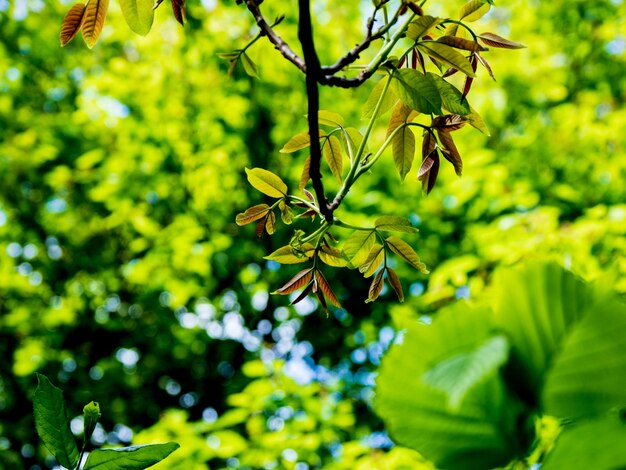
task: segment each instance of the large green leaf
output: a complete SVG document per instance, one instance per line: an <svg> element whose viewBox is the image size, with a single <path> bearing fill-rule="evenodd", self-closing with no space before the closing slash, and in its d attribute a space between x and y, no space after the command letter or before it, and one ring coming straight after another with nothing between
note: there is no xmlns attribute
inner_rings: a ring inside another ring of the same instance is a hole
<svg viewBox="0 0 626 470"><path fill-rule="evenodd" d="M451 46L438 42L429 40L420 42L416 45L417 49L436 60L444 63L462 72L470 77L475 77L475 74L469 61L460 53Z"/></svg>
<svg viewBox="0 0 626 470"><path fill-rule="evenodd" d="M37 433L47 448L55 457L60 464L69 469L74 468L79 458L79 453L68 423L62 391L51 383L47 377L37 374L38 384L34 398L34 416Z"/></svg>
<svg viewBox="0 0 626 470"><path fill-rule="evenodd" d="M416 70L410 69L399 69L393 76L394 79L392 84L396 93L400 100L413 109L421 113L441 115L442 100L438 89L435 83L427 76Z"/></svg>
<svg viewBox="0 0 626 470"><path fill-rule="evenodd" d="M545 463L541 465L542 470L570 470L577 469L614 470L626 468L626 424L616 416L608 416L601 419L587 421L578 423L564 430L557 440L555 449L547 457Z"/></svg>
<svg viewBox="0 0 626 470"><path fill-rule="evenodd" d="M98 449L90 453L85 465L84 470L143 470L159 462L164 459L177 449L179 448L179 444L172 442L162 444L134 446L116 449Z"/></svg>
<svg viewBox="0 0 626 470"><path fill-rule="evenodd" d="M435 85L441 97L443 107L453 114L464 116L471 113L471 109L467 100L458 89L438 75L429 72L427 75Z"/></svg>
<svg viewBox="0 0 626 470"><path fill-rule="evenodd" d="M154 17L154 0L120 0L120 5L125 19L131 30L140 35L147 35L152 26Z"/></svg>
<svg viewBox="0 0 626 470"><path fill-rule="evenodd" d="M461 302L439 313L431 325L416 324L408 329L401 345L394 346L383 360L377 382L375 409L383 417L393 439L399 443L417 450L439 467L447 469L490 468L505 464L516 455L514 445L521 440L517 424L522 409L518 401L508 394L499 374L494 370L468 391L460 407L456 410L449 407L447 394L427 384L423 379L424 375L437 364L459 355L470 353L493 336L490 324L491 314L489 308L473 309Z"/></svg>

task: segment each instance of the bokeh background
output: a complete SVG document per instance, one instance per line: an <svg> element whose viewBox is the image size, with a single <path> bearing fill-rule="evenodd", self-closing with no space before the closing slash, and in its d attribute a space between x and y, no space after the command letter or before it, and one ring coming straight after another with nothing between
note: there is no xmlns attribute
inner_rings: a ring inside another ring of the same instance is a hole
<svg viewBox="0 0 626 470"><path fill-rule="evenodd" d="M456 133L466 172L460 179L445 165L436 189L426 199L413 172L401 186L390 153L354 189L339 212L347 222L366 222L381 214L408 216L421 232L411 241L432 271L428 277L397 265L408 298L401 305L386 288L376 304L364 304L369 284L355 271L327 269L326 274L345 307L326 314L312 299L291 307L287 298L268 295L299 269L264 261L263 256L290 241L290 228L259 241L250 227L236 227L234 216L263 198L246 184L244 167L274 168L295 188L306 154L284 155L277 151L294 134L306 129L303 76L262 41L249 52L259 66L261 80L250 79L239 67L230 79L227 63L216 55L242 46L257 32L247 12L233 2L189 1L189 20L183 30L163 4L151 33L143 39L126 27L117 2L112 2L101 41L90 52L79 38L62 50L57 35L69 1L0 0L0 468L36 470L56 465L36 437L31 409L37 370L64 389L74 432L80 436L82 405L98 400L104 415L94 435L95 445L179 441L182 447L159 468L284 468L289 469L432 468L415 452L395 446L370 407L379 360L406 322L427 321L441 306L460 298L473 299L483 295L495 267L538 255L551 255L583 277L592 278L608 268L617 272L616 290L626 292L626 6L621 0L501 1L475 28L497 33L528 45L521 51L492 50L488 55L497 83L481 69L471 101L492 130L489 138L468 127ZM321 62L331 63L359 40L370 2L314 1ZM360 112L374 82L356 90L324 89L321 107L342 113L353 126L364 127ZM288 14L279 31L295 45L294 2L271 0L263 4L268 16ZM431 2L430 13L456 12L463 1ZM375 129L375 142L383 142L387 115Z"/></svg>

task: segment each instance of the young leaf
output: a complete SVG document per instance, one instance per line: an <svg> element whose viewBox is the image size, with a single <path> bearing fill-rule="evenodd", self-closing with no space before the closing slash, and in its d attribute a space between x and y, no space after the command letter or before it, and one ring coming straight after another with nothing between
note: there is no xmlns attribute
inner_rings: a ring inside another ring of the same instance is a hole
<svg viewBox="0 0 626 470"><path fill-rule="evenodd" d="M465 116L467 118L470 125L478 130L482 133L488 136L491 136L489 129L486 124L482 118L474 109L470 107L470 113Z"/></svg>
<svg viewBox="0 0 626 470"><path fill-rule="evenodd" d="M353 127L349 127L344 129L344 134L343 134L346 146L352 159L353 155L352 154L356 152L360 146L363 140L363 136L358 129ZM367 151L367 144L363 150Z"/></svg>
<svg viewBox="0 0 626 470"><path fill-rule="evenodd" d="M262 237L265 232L265 229L267 221L267 213L262 219L258 221L255 230L257 237Z"/></svg>
<svg viewBox="0 0 626 470"><path fill-rule="evenodd" d="M378 299L383 287L384 282L383 281L383 270L380 270L376 275L373 280L370 286L368 298L365 303L371 303Z"/></svg>
<svg viewBox="0 0 626 470"><path fill-rule="evenodd" d="M320 125L324 125L334 127L344 127L344 119L340 114L333 112L325 110L319 110L318 115L318 121Z"/></svg>
<svg viewBox="0 0 626 470"><path fill-rule="evenodd" d="M330 266L337 267L344 267L348 266L348 261L344 255L341 251L333 247L327 245L323 245L321 249L318 253L319 259L326 264Z"/></svg>
<svg viewBox="0 0 626 470"><path fill-rule="evenodd" d="M37 373L38 384L34 398L34 414L36 430L47 449L52 453L60 464L69 469L74 468L78 462L79 454L75 441L69 426L62 391L51 383L47 377Z"/></svg>
<svg viewBox="0 0 626 470"><path fill-rule="evenodd" d="M248 76L255 78L259 78L258 70L256 65L248 55L245 52L241 54L241 62L245 71Z"/></svg>
<svg viewBox="0 0 626 470"><path fill-rule="evenodd" d="M275 212L269 212L265 220L265 231L269 234L267 235L272 235L275 233L276 229L276 217L274 213Z"/></svg>
<svg viewBox="0 0 626 470"><path fill-rule="evenodd" d="M65 17L64 17L60 34L60 40L61 46L67 45L76 35L81 28L85 17L86 5L82 3L77 3L69 10Z"/></svg>
<svg viewBox="0 0 626 470"><path fill-rule="evenodd" d="M458 176L462 176L463 164L461 157L450 133L437 130L437 134L443 148L442 151L443 156L454 166L455 172Z"/></svg>
<svg viewBox="0 0 626 470"><path fill-rule="evenodd" d="M436 41L458 49L466 50L471 52L486 51L487 49L475 41L454 36L442 36Z"/></svg>
<svg viewBox="0 0 626 470"><path fill-rule="evenodd" d="M274 292L274 294L285 295L292 293L307 285L311 281L313 277L313 268L309 268L299 272L289 281L283 286L279 289Z"/></svg>
<svg viewBox="0 0 626 470"><path fill-rule="evenodd" d="M98 449L91 452L88 457L83 470L117 470L121 469L128 470L143 470L163 460L180 447L178 443L170 442L169 443L148 445L143 445L112 449Z"/></svg>
<svg viewBox="0 0 626 470"><path fill-rule="evenodd" d="M341 308L341 305L321 271L317 270L315 272L315 278L320 291L327 297L329 302L337 308Z"/></svg>
<svg viewBox="0 0 626 470"><path fill-rule="evenodd" d="M491 6L491 1L487 0L470 0L461 8L460 15L460 19L469 22L475 21L479 19L483 16L490 10Z"/></svg>
<svg viewBox="0 0 626 470"><path fill-rule="evenodd" d="M419 257L412 247L401 239L395 236L392 236L386 239L387 246L395 253L402 258L413 267L423 273L428 273L426 266L420 261Z"/></svg>
<svg viewBox="0 0 626 470"><path fill-rule="evenodd" d="M303 167L302 172L299 183L299 188L300 190L304 190L305 186L306 186L310 179L310 169L311 159L309 155L305 161Z"/></svg>
<svg viewBox="0 0 626 470"><path fill-rule="evenodd" d="M396 294L400 302L404 302L404 296L401 283L399 278L396 273L392 268L388 267L386 268L387 280L388 282Z"/></svg>
<svg viewBox="0 0 626 470"><path fill-rule="evenodd" d="M247 178L250 184L256 189L262 193L274 198L281 198L287 195L288 189L286 185L280 177L269 171L261 168L256 168L250 169L246 168Z"/></svg>
<svg viewBox="0 0 626 470"><path fill-rule="evenodd" d="M243 213L238 214L236 217L236 225L242 226L251 223L260 219L266 216L270 209L270 207L266 204L260 204L249 208Z"/></svg>
<svg viewBox="0 0 626 470"><path fill-rule="evenodd" d="M526 48L526 46L520 43L514 42L492 33L483 33L477 37L484 43L492 47L510 49L519 49Z"/></svg>
<svg viewBox="0 0 626 470"><path fill-rule="evenodd" d="M375 226L377 230L381 231L394 232L417 233L419 231L411 225L410 221L404 218L395 216L381 216L375 220Z"/></svg>
<svg viewBox="0 0 626 470"><path fill-rule="evenodd" d="M100 410L99 404L93 401L83 407L84 421L83 419L84 427L84 441L85 445L90 439L95 429L97 422L101 415Z"/></svg>
<svg viewBox="0 0 626 470"><path fill-rule="evenodd" d="M402 181L410 171L415 155L415 136L408 126L405 125L413 116L414 111L405 104L401 102L393 110L387 132L388 136L395 131L398 127L403 126L394 136L392 140L392 153L395 165Z"/></svg>
<svg viewBox="0 0 626 470"><path fill-rule="evenodd" d="M386 76L375 85L366 102L363 109L362 119L369 119L371 118L383 91L390 77ZM396 96L392 89L388 88L380 107L378 117L382 116L393 107L397 100Z"/></svg>
<svg viewBox="0 0 626 470"><path fill-rule="evenodd" d="M416 70L410 69L402 69L393 74L394 80L392 84L397 95L401 101L414 110L426 114L436 114L440 116L442 103L440 94L434 82L426 76Z"/></svg>
<svg viewBox="0 0 626 470"><path fill-rule="evenodd" d="M292 137L283 147L280 151L282 153L292 153L310 146L310 137L308 132L302 132Z"/></svg>
<svg viewBox="0 0 626 470"><path fill-rule="evenodd" d="M154 17L154 0L120 0L120 4L124 18L131 30L140 35L144 36L148 34L152 26Z"/></svg>
<svg viewBox="0 0 626 470"><path fill-rule="evenodd" d="M324 155L332 173L340 184L342 180L343 164L343 160L341 148L341 143L337 137L332 135L325 138L325 144L323 148Z"/></svg>
<svg viewBox="0 0 626 470"><path fill-rule="evenodd" d="M315 247L308 243L301 246L301 248L297 250L289 245L281 247L269 255L263 258L267 260L275 261L281 264L299 264L310 260L314 255Z"/></svg>
<svg viewBox="0 0 626 470"><path fill-rule="evenodd" d="M422 16L411 22L407 30L406 34L407 38L411 39L416 41L428 33L430 30L441 22L441 19L426 15L427 16Z"/></svg>
<svg viewBox="0 0 626 470"><path fill-rule="evenodd" d="M363 264L359 267L359 271L364 274L365 278L371 277L378 269L383 262L384 261L385 251L382 245L375 244L370 251L367 258Z"/></svg>
<svg viewBox="0 0 626 470"><path fill-rule="evenodd" d="M443 107L451 113L465 116L471 112L470 106L467 100L458 89L438 75L429 72L427 76L434 84L441 97Z"/></svg>
<svg viewBox="0 0 626 470"><path fill-rule="evenodd" d="M85 17L83 21L82 32L83 38L89 49L93 48L101 33L103 28L109 4L109 0L91 0L86 4Z"/></svg>
<svg viewBox="0 0 626 470"><path fill-rule="evenodd" d="M468 121L466 117L455 114L447 114L449 115L439 116L433 119L432 123L432 127L445 132L451 132L459 129L463 127Z"/></svg>
<svg viewBox="0 0 626 470"><path fill-rule="evenodd" d="M422 52L438 61L448 64L450 66L455 68L471 77L476 77L469 62L465 57L454 49L454 48L442 43L434 41L423 41L416 44L416 47Z"/></svg>
<svg viewBox="0 0 626 470"><path fill-rule="evenodd" d="M184 26L184 22L186 17L185 4L185 0L171 0L172 7L174 16L177 22Z"/></svg>
<svg viewBox="0 0 626 470"><path fill-rule="evenodd" d="M491 67L488 61L483 57L479 54L475 54L475 56L481 64L485 67L489 74L492 79L492 80L496 81L495 76Z"/></svg>
<svg viewBox="0 0 626 470"><path fill-rule="evenodd" d="M281 201L279 202L279 206L281 217L281 219L285 225L291 225L293 222L294 214L292 209L288 205L283 202L285 201Z"/></svg>
<svg viewBox="0 0 626 470"><path fill-rule="evenodd" d="M440 160L438 152L435 150L424 159L418 175L418 180L422 182L422 187L426 195L430 194L436 183L440 166Z"/></svg>
<svg viewBox="0 0 626 470"><path fill-rule="evenodd" d="M376 240L376 236L374 231L369 231L357 230L346 240L343 246L343 250L346 256L353 266L358 267L366 260L368 255Z"/></svg>

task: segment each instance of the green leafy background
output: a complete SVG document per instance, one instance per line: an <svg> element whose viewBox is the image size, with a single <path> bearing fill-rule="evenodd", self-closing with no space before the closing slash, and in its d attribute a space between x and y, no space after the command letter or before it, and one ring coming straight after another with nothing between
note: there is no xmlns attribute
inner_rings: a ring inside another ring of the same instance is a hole
<svg viewBox="0 0 626 470"><path fill-rule="evenodd" d="M80 438L83 405L95 399L104 414L91 440L97 444L136 445L172 441L182 446L162 465L153 468L435 468L415 451L392 445L388 430L372 409L375 375L383 354L400 330L429 322L432 314L457 299L492 299L495 306L510 288L491 289L494 268L546 255L588 280L609 273L605 285L626 292L626 7L620 0L527 2L503 0L476 27L523 43L529 47L519 51L494 51L488 56L498 82L493 83L481 68L470 101L488 123L491 137L466 128L454 134L466 165L459 180L450 165L442 169L437 187L427 199L411 173L401 185L390 149L340 209L348 223L371 223L380 215L408 216L420 234L407 237L432 273L416 273L405 264L395 266L406 290L403 304L385 287L378 302L366 305L368 283L355 271L327 270L324 273L345 308L332 310L328 318L314 301L288 306L289 299L268 295L300 269L262 260L292 236L288 230L258 241L251 228L235 225L235 214L263 201L248 187L244 167L277 169L290 188L296 188L305 155L278 152L293 135L306 130L306 106L301 75L262 40L248 52L257 65L260 81L247 76L241 66L228 78L228 63L216 54L240 47L254 27L246 11L233 5L189 1L189 19L184 30L160 7L147 38L128 30L117 2L111 2L107 23L97 46L90 51L78 40L62 49L58 45L60 23L70 4L66 2L0 1L0 468L48 467L55 464L36 436L31 403L37 383L34 372L43 373L64 390L72 430ZM496 375L466 392L462 403L484 387L501 398L486 417L479 407L472 411L478 441L506 454L526 438L512 428L525 404L505 390ZM321 62L330 63L359 41L362 15L357 2L316 2ZM604 456L607 443L620 442L623 427L614 419L594 419L562 433L561 444L546 460L545 468L567 468L568 448L580 447L581 437L611 430L616 441L583 441L588 455ZM374 82L354 91L323 89L322 108L341 112L350 127L364 127L360 116ZM561 376L552 376L534 399L554 416L572 416L562 385L579 358L559 356ZM599 335L607 338L606 350L593 351L604 358L624 340L605 324L591 324L567 338L570 347ZM527 356L534 366L517 377L530 395L538 379L536 355ZM474 321L467 327L479 345L489 345L482 321ZM289 11L291 2L264 2L268 18ZM295 44L296 20L288 15L279 30ZM375 142L384 142L388 114L375 129ZM620 385L610 372L599 386L604 390ZM610 355L606 366L623 368L623 356ZM446 14L443 3L432 6L432 14ZM337 188L327 167L325 185ZM456 13L464 2L444 2ZM602 468L597 458L585 468ZM523 318L511 312L503 322ZM480 363L486 372L498 365Z"/></svg>

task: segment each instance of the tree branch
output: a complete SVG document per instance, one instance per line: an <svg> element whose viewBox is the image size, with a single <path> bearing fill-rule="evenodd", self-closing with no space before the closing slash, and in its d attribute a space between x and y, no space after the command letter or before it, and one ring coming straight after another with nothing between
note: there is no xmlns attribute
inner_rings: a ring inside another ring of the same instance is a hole
<svg viewBox="0 0 626 470"><path fill-rule="evenodd" d="M326 221L331 224L334 216L328 206L328 202L324 193L321 170L321 147L319 137L319 123L318 119L319 109L319 96L318 83L322 78L320 62L316 52L313 35L309 0L298 0L299 12L298 37L302 47L304 57L306 73L306 86L308 101L308 127L310 139L310 148L311 156L309 172L320 210Z"/></svg>
<svg viewBox="0 0 626 470"><path fill-rule="evenodd" d="M258 6L257 0L246 0L245 2L248 10L252 13L258 26L262 30L263 34L267 36L269 40L281 54L303 72L306 73L306 68L305 61L294 52L291 48L273 29L264 18Z"/></svg>

